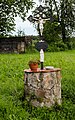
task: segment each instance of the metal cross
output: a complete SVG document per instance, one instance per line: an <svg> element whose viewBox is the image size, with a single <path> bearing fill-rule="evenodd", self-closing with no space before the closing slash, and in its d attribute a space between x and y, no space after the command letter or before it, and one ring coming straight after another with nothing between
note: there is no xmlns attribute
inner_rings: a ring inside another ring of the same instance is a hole
<svg viewBox="0 0 75 120"><path fill-rule="evenodd" d="M51 20L52 22L52 17L50 17L50 12L49 14L50 10L49 12L49 7L43 7L41 4L40 6L36 8L33 12L33 17L31 14L28 18L29 21L35 23L33 22L37 22L39 25L40 34L42 37L43 29L43 25L47 20Z"/></svg>

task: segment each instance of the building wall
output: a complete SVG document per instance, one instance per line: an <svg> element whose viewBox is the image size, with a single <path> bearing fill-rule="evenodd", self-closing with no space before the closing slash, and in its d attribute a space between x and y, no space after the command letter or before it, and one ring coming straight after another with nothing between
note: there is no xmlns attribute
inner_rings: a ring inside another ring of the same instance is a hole
<svg viewBox="0 0 75 120"><path fill-rule="evenodd" d="M0 38L0 53L24 53L27 46L31 43L32 43L32 37L30 36L25 36L23 37L14 37L4 38Z"/></svg>

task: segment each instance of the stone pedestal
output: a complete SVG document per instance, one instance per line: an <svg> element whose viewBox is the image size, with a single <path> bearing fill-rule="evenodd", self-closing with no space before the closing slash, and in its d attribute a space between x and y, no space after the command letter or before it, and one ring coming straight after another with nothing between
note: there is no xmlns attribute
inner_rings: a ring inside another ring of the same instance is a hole
<svg viewBox="0 0 75 120"><path fill-rule="evenodd" d="M33 106L38 106L42 107L44 106L49 107L54 104L57 103L57 104L61 104L61 81L60 68L54 68L56 69L48 70L44 70L46 69L42 70L39 69L35 72L34 72L30 70L24 70L24 76L25 92L25 99L30 102Z"/></svg>

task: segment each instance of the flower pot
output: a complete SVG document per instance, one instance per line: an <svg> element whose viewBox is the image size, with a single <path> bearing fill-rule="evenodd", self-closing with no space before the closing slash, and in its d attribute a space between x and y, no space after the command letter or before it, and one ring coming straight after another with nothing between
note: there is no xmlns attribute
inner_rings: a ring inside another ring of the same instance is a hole
<svg viewBox="0 0 75 120"><path fill-rule="evenodd" d="M35 72L37 71L38 65L39 64L35 64L31 63L33 64L29 64L30 69Z"/></svg>

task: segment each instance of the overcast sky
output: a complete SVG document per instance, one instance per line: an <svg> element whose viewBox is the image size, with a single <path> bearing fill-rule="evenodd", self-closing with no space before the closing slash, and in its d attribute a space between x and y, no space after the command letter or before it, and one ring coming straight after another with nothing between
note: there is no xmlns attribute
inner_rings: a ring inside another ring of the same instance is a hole
<svg viewBox="0 0 75 120"><path fill-rule="evenodd" d="M30 23L26 18L26 21L24 23L21 18L17 17L16 19L15 17L15 22L16 24L15 29L16 27L16 32L12 33L15 34L19 31L17 30L21 30L24 31L25 35L38 35L38 33L36 29L35 28L32 23ZM38 0L34 0L35 3L36 1L36 6L40 4L39 3ZM31 13L31 11L29 11L27 16L29 16Z"/></svg>

